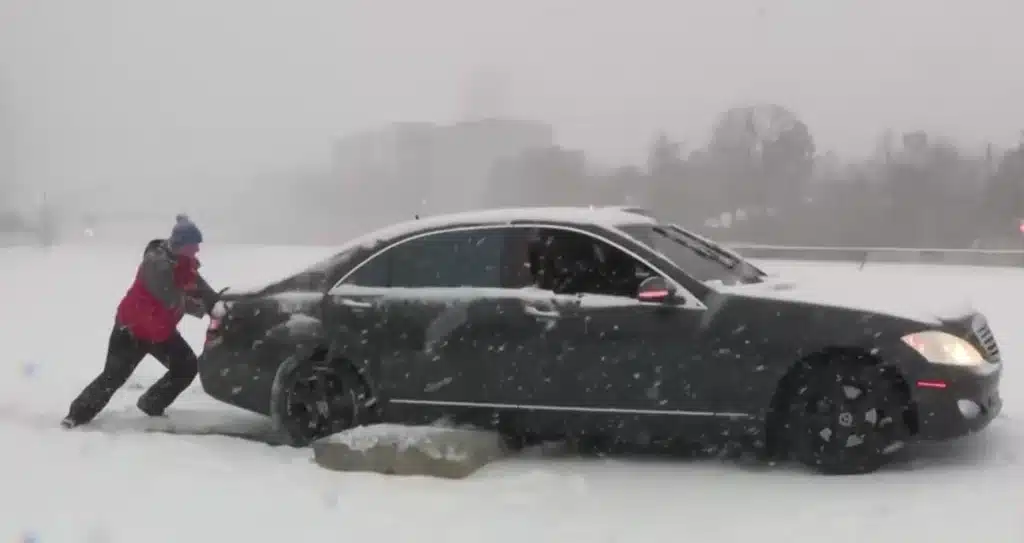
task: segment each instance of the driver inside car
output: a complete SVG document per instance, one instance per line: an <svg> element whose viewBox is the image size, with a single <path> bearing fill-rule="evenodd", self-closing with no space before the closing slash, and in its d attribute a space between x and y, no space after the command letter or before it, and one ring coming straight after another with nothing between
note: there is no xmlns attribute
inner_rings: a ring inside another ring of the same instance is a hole
<svg viewBox="0 0 1024 543"><path fill-rule="evenodd" d="M563 294L576 294L587 293L633 297L636 293L639 283L633 261L628 255L610 246L605 246L582 235L568 234L553 234L536 238L530 248L530 263L537 287Z"/></svg>

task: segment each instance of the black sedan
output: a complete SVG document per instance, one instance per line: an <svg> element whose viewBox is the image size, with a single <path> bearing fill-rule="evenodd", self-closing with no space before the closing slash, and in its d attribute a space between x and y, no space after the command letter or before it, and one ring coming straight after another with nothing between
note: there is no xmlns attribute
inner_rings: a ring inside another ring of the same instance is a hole
<svg viewBox="0 0 1024 543"><path fill-rule="evenodd" d="M298 446L357 425L385 422L426 425L440 419L494 429L516 440L590 438L632 443L656 440L748 440L773 457L791 457L829 473L864 473L878 468L909 441L954 438L983 428L1000 412L1001 357L984 316L976 312L916 314L870 307L839 285L831 295L802 293L800 286L780 283L730 250L675 225L663 223L637 209L580 207L487 210L419 219L370 233L306 270L254 291L227 291L212 317L200 366L203 388L216 399L270 417L284 440Z"/></svg>

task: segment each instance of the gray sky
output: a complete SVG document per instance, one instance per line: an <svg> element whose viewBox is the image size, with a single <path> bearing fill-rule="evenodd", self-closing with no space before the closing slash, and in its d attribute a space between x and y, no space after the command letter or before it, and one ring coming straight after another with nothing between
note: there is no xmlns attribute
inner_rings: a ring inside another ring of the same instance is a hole
<svg viewBox="0 0 1024 543"><path fill-rule="evenodd" d="M562 143L583 148L606 161L639 160L654 131L662 127L696 145L704 145L715 115L733 105L771 100L793 108L810 126L821 147L851 154L867 152L885 127L936 129L972 146L986 140L1014 144L1024 123L1024 69L1020 28L1024 10L1021 0L135 0L0 0L0 96L13 110L23 180L54 186L161 182L179 179L212 180L250 175L265 168L325 161L331 137L392 120L454 121L463 110L468 76L480 66L496 70L508 81L506 113L554 121Z"/></svg>

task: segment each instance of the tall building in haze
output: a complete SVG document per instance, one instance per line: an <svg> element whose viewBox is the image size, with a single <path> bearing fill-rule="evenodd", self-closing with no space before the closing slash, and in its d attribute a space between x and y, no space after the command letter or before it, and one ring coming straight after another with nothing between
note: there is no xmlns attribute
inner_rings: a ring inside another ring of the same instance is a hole
<svg viewBox="0 0 1024 543"><path fill-rule="evenodd" d="M333 157L333 176L352 197L362 199L366 203L355 209L372 209L374 218L384 219L379 213L392 212L395 218L417 214L425 215L479 207L492 165L498 159L518 155L527 150L548 147L554 144L554 131L551 125L537 121L488 118L443 125L428 123L396 123L377 130L362 132L345 137L335 145Z"/></svg>

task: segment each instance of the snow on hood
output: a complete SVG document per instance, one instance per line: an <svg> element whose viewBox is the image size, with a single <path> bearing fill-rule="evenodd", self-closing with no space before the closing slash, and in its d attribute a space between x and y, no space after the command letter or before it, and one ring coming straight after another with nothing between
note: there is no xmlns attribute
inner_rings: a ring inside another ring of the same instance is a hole
<svg viewBox="0 0 1024 543"><path fill-rule="evenodd" d="M937 325L943 320L958 318L975 311L974 305L968 298L933 290L914 289L912 285L883 283L866 281L795 281L769 276L764 282L741 285L725 285L717 281L707 283L718 292L745 297L809 303L859 311L874 312Z"/></svg>
<svg viewBox="0 0 1024 543"><path fill-rule="evenodd" d="M290 314L302 313L316 308L322 299L322 295L317 293L301 292L285 292L267 296L266 299L275 301L278 305L278 310L283 313Z"/></svg>

